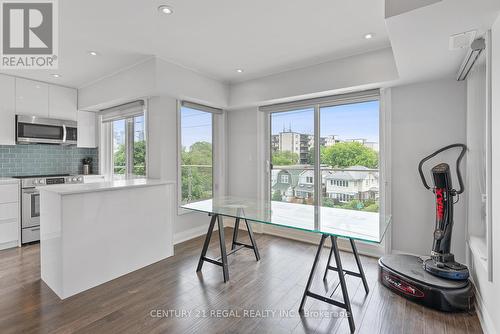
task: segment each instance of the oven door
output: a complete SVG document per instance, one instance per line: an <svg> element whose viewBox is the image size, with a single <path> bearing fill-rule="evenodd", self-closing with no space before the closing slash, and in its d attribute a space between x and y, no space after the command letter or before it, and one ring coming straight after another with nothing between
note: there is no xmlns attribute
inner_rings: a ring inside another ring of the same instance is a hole
<svg viewBox="0 0 500 334"><path fill-rule="evenodd" d="M30 188L26 189L22 189L22 228L26 228L40 225L40 196L39 191L35 188Z"/></svg>

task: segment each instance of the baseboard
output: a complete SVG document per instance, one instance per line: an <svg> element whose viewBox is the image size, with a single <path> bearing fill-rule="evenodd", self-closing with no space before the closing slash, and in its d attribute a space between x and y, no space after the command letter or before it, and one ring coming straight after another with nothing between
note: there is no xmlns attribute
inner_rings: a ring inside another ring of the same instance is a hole
<svg viewBox="0 0 500 334"><path fill-rule="evenodd" d="M478 316L480 323L484 333L491 334L497 334L490 316L488 312L486 312L486 308L482 298L477 289L475 289L476 297L476 312Z"/></svg>
<svg viewBox="0 0 500 334"><path fill-rule="evenodd" d="M19 242L16 240L14 241L3 243L0 244L0 250L8 249L10 248L14 248L19 246Z"/></svg>
<svg viewBox="0 0 500 334"><path fill-rule="evenodd" d="M481 328L482 326L483 333L490 334L497 334L494 327L493 322L487 310L481 295L476 287L475 283L474 285L476 300L476 312L480 322Z"/></svg>

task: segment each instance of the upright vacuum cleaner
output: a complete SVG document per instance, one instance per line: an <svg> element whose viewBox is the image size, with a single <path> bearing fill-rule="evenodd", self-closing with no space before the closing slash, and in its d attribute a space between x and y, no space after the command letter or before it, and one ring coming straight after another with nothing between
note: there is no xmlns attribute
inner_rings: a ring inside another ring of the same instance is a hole
<svg viewBox="0 0 500 334"><path fill-rule="evenodd" d="M432 250L429 259L424 260L420 257L411 255L388 255L379 259L379 279L381 283L391 290L404 297L415 302L434 309L451 312L472 310L474 300L473 287L468 278L469 272L466 266L455 261L454 256L450 251L453 223L453 206L458 202L460 194L465 190L460 170L460 163L468 147L462 144L453 144L442 148L422 159L419 164L418 169L424 187L434 193L436 206L435 214L436 216ZM433 188L429 186L422 170L424 163L442 152L455 148L462 148L456 163L456 172L459 184L459 190L455 190L452 185L450 166L446 163L439 163L431 169L434 184Z"/></svg>

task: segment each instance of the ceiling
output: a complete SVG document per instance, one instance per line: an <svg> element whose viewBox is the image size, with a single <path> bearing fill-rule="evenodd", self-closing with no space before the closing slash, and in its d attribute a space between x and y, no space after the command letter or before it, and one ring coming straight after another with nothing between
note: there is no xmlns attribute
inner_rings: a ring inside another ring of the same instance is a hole
<svg viewBox="0 0 500 334"><path fill-rule="evenodd" d="M433 4L412 10L396 16L389 17L386 21L391 44L400 78L397 84L429 80L436 78L455 78L459 68L466 55L467 49L449 50L449 36L473 30L477 31L476 38L484 35L499 14L500 6L500 0L442 0Z"/></svg>
<svg viewBox="0 0 500 334"><path fill-rule="evenodd" d="M170 0L160 1L138 0L74 0L70 1L59 1L60 32L60 46L59 69L55 71L39 70L2 72L9 74L76 87L81 87L112 73L153 56L159 57L224 82L239 82L390 46L384 18L384 0L318 0L312 1L270 0L220 0L216 1L198 0ZM162 4L167 4L173 8L174 15L161 15L156 8ZM364 39L365 33L374 33L375 37L369 40ZM98 56L87 55L90 50L98 52ZM60 74L61 78L50 77L54 73ZM244 69L243 74L235 71L240 68Z"/></svg>

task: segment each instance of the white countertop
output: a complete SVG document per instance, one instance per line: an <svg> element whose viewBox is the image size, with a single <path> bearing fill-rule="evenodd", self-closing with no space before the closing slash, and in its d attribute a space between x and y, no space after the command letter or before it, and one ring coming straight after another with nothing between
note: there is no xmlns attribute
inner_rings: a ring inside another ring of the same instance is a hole
<svg viewBox="0 0 500 334"><path fill-rule="evenodd" d="M19 180L14 178L0 177L0 185L7 184L18 184L19 182Z"/></svg>
<svg viewBox="0 0 500 334"><path fill-rule="evenodd" d="M53 185L40 187L36 187L41 191L46 191L64 195L86 193L105 191L116 190L131 188L146 187L167 184L173 184L173 182L164 180L154 179L128 179L126 180L119 180L104 182L81 184L75 184Z"/></svg>

